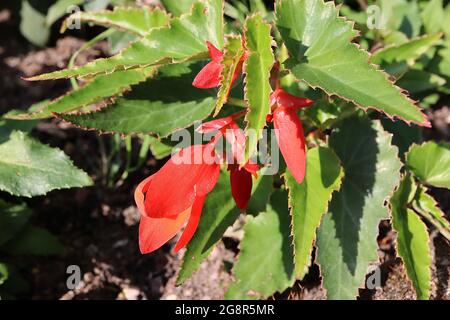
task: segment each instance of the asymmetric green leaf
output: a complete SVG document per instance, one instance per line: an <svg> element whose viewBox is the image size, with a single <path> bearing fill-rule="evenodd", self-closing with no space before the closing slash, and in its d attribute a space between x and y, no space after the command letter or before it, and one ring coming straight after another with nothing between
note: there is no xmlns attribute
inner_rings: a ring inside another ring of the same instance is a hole
<svg viewBox="0 0 450 320"><path fill-rule="evenodd" d="M383 62L389 63L396 62L412 60L416 60L423 54L438 43L442 36L442 33L426 35L412 39L408 42L397 45L389 46L385 48L381 49L377 51L372 55L371 62L376 64L380 64Z"/></svg>
<svg viewBox="0 0 450 320"><path fill-rule="evenodd" d="M46 104L39 112L30 113L10 114L5 117L9 119L38 119L49 118L55 113L65 113L75 111L89 105L101 101L106 98L118 95L130 89L130 87L144 81L149 77L153 76L157 72L153 66L141 69L135 69L123 71L119 71L106 75L99 75L85 85L53 101Z"/></svg>
<svg viewBox="0 0 450 320"><path fill-rule="evenodd" d="M160 2L162 2L165 8L175 16L180 16L181 14L189 12L189 11L193 4L196 0L182 0L184 1L176 0L163 0Z"/></svg>
<svg viewBox="0 0 450 320"><path fill-rule="evenodd" d="M144 36L153 28L163 27L169 24L170 19L168 14L159 9L153 9L149 7L115 7L113 11L109 10L93 12L80 12L73 14L66 19L62 28L62 31L75 20L103 26L108 28L112 28L132 33L140 36Z"/></svg>
<svg viewBox="0 0 450 320"><path fill-rule="evenodd" d="M215 111L214 115L218 114L225 103L227 102L228 96L232 87L233 83L234 76L241 58L244 53L244 49L241 36L229 36L223 50L224 54L221 64L223 65L223 69L221 75L220 87L219 92L217 96Z"/></svg>
<svg viewBox="0 0 450 320"><path fill-rule="evenodd" d="M287 194L283 191L277 191L272 195L271 204L267 207L267 211L261 213L256 217L248 216L244 229L244 238L240 245L240 254L237 262L234 268L234 272L236 280L229 287L225 297L227 299L249 299L266 298L278 291L283 291L294 283L295 279L293 259L292 239L290 239L290 223L287 200Z"/></svg>
<svg viewBox="0 0 450 320"><path fill-rule="evenodd" d="M63 114L58 116L71 123L84 128L100 130L106 132L116 132L124 134L135 134L139 133L152 134L164 137L179 129L190 127L195 122L207 118L211 113L215 104L215 91L198 89L192 87L192 82L195 76L200 69L198 64L185 67L184 65L176 65L186 70L176 70L172 76L163 75L132 87L131 91L118 99L112 104L96 112L80 114ZM184 72L181 76L179 72Z"/></svg>
<svg viewBox="0 0 450 320"><path fill-rule="evenodd" d="M256 150L258 142L262 135L262 130L266 123L266 117L270 110L269 99L272 91L269 80L270 76L270 72L274 63L274 56L272 50L271 26L263 21L263 18L258 14L252 16L246 20L245 27L245 34L246 44L248 51L248 57L244 64L245 82L245 97L249 110L245 117L247 142L244 162L250 158Z"/></svg>
<svg viewBox="0 0 450 320"><path fill-rule="evenodd" d="M350 42L357 34L350 23L338 16L338 11L332 1L325 3L321 0L279 0L276 6L277 26L292 57L285 64L297 78L303 80L314 88L319 87L330 95L336 95L342 98L353 102L363 109L373 108L382 111L388 115L398 117L407 122L412 122L429 126L428 122L418 107L387 79L387 75L369 63L370 55L355 44Z"/></svg>
<svg viewBox="0 0 450 320"><path fill-rule="evenodd" d="M450 189L450 143L438 143L430 141L420 145L413 145L410 149L406 156L406 164L408 168L421 182L437 187L441 187Z"/></svg>
<svg viewBox="0 0 450 320"><path fill-rule="evenodd" d="M289 191L289 205L291 213L292 225L292 232L295 256L295 263L296 277L301 280L308 271L310 264L313 245L316 238L316 230L319 226L323 216L328 211L328 204L334 191L339 190L344 173L340 165L340 161L331 149L324 147L318 147L308 150L307 156L307 166L306 177L302 184L298 184L290 173L286 170L285 178L286 186Z"/></svg>
<svg viewBox="0 0 450 320"><path fill-rule="evenodd" d="M398 253L404 262L407 273L416 291L418 299L425 300L429 299L430 292L431 270L430 272L431 260L429 245L429 238L426 226L415 212L407 207L410 201L414 196L416 189L414 181L410 176L406 176L400 185L398 189L391 198L390 203L393 227L397 234L397 245Z"/></svg>
<svg viewBox="0 0 450 320"><path fill-rule="evenodd" d="M391 145L391 135L383 131L381 124L377 121L371 121L367 118L354 118L344 120L338 130L330 136L330 145L340 159L345 172L343 183L339 191L333 194L333 198L329 205L329 209L320 226L316 243L317 247L317 260L320 265L323 278L323 283L329 299L354 299L358 294L358 288L364 285L364 280L370 263L377 260L377 244L378 226L381 219L385 219L389 217L387 209L384 204L399 180L399 172L402 165L397 156L397 148Z"/></svg>
<svg viewBox="0 0 450 320"><path fill-rule="evenodd" d="M8 192L13 195L18 196L30 197L39 195L43 195L52 190L88 186L93 184L92 180L86 173L74 166L70 160L61 150L57 149L51 148L27 136L25 133L16 131L11 134L9 140L0 144L0 190Z"/></svg>
<svg viewBox="0 0 450 320"><path fill-rule="evenodd" d="M200 0L194 5L191 13L171 20L169 25L165 27L157 28L152 29L150 33L132 44L117 55L110 58L99 59L82 66L50 73L30 78L29 80L45 80L90 75L100 73L108 73L117 70L168 63L177 63L194 59L208 58L206 41L209 41L218 48L222 48L223 40L223 15L222 0Z"/></svg>
<svg viewBox="0 0 450 320"><path fill-rule="evenodd" d="M443 0L430 0L422 11L421 15L424 26L427 33L434 33L440 31L444 20L445 16L443 5Z"/></svg>
<svg viewBox="0 0 450 320"><path fill-rule="evenodd" d="M23 36L29 41L33 44L37 46L44 46L47 42L50 36L50 28L47 26L46 21L45 12L48 8L49 3L26 0L21 0L20 21L20 31Z"/></svg>

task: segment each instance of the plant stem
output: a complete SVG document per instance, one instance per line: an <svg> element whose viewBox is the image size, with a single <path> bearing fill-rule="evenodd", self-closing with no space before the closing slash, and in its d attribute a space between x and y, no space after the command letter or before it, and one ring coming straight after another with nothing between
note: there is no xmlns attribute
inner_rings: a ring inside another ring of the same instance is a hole
<svg viewBox="0 0 450 320"><path fill-rule="evenodd" d="M227 103L228 104L234 106L240 107L243 108L247 108L247 105L245 101L244 100L231 97L229 97Z"/></svg>
<svg viewBox="0 0 450 320"><path fill-rule="evenodd" d="M89 41L85 43L76 51L74 53L71 57L69 61L68 66L69 69L73 68L74 65L76 60L79 55L79 54L88 49L97 43L103 40L111 35L116 32L114 29L107 29L107 30L101 33ZM70 80L73 88L78 89L79 87L77 82L75 78L71 78Z"/></svg>

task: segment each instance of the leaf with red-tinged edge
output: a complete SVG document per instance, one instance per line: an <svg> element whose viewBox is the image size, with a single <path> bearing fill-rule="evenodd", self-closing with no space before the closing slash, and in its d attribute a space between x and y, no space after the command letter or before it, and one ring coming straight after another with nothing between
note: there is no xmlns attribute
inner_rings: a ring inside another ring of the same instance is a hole
<svg viewBox="0 0 450 320"><path fill-rule="evenodd" d="M277 89L272 93L270 103L271 105L278 104L276 105L292 108L296 110L310 106L315 102L306 98L298 97L290 94L282 89Z"/></svg>
<svg viewBox="0 0 450 320"><path fill-rule="evenodd" d="M222 60L223 56L223 52L221 51L208 41L206 41L207 45L211 60L216 62L220 62Z"/></svg>
<svg viewBox="0 0 450 320"><path fill-rule="evenodd" d="M286 162L287 167L297 182L301 184L305 176L306 164L306 149L303 128L300 119L293 109L280 106L274 112L274 118L273 116L276 137L282 154Z"/></svg>
<svg viewBox="0 0 450 320"><path fill-rule="evenodd" d="M176 244L173 252L178 252L182 248L191 240L195 233L197 229L205 200L207 196L198 196L195 200L191 210L191 214L187 225L180 238Z"/></svg>
<svg viewBox="0 0 450 320"><path fill-rule="evenodd" d="M243 58L245 51L242 38L239 34L239 36L228 36L225 45L223 49L223 57L220 62L223 67L221 73L219 85L219 91L217 95L216 105L214 115L215 116L219 113L222 108L227 101L231 90L234 83L242 71Z"/></svg>
<svg viewBox="0 0 450 320"><path fill-rule="evenodd" d="M245 84L244 95L244 99L248 108L245 118L246 125L245 132L247 137L245 154L243 162L244 163L257 152L258 142L263 134L263 129L266 124L266 117L271 111L269 103L272 91L270 83L270 72L274 63L274 56L272 48L273 40L271 36L271 25L265 22L263 18L259 15L254 15L247 18L245 25L245 30L246 48L248 52L248 57L244 63Z"/></svg>
<svg viewBox="0 0 450 320"><path fill-rule="evenodd" d="M230 165L230 182L232 195L235 201L238 208L241 209L246 209L248 205L251 196L252 186L252 178L251 173L243 168L241 168L237 165Z"/></svg>
<svg viewBox="0 0 450 320"><path fill-rule="evenodd" d="M150 253L158 249L175 236L185 223L189 217L190 212L190 208L179 214L175 219L163 218L149 218L142 215L139 228L139 245L141 253L144 254Z"/></svg>
<svg viewBox="0 0 450 320"><path fill-rule="evenodd" d="M217 87L219 85L220 81L221 74L223 66L219 63L215 61L211 61L201 70L195 78L192 84L194 87L202 89L209 89Z"/></svg>
<svg viewBox="0 0 450 320"><path fill-rule="evenodd" d="M204 195L213 189L217 181L220 169L218 164L207 164L202 160L205 156L206 145L195 145L181 150L168 161L153 177L152 183L149 187L145 201L145 211L147 216L155 218L169 217L174 216L192 206L197 195Z"/></svg>
<svg viewBox="0 0 450 320"><path fill-rule="evenodd" d="M297 79L304 82L313 88L320 88L330 96L334 95L354 104L363 110L374 109L384 113L391 118L396 117L408 123L415 123L422 126L430 127L427 116L416 106L415 102L408 98L403 90L393 84L386 73L370 63L371 55L351 40L358 36L358 31L354 29L354 23L350 22L339 16L339 8L334 1L314 0L277 0L276 4L275 13L276 26L289 53L289 58L283 64Z"/></svg>

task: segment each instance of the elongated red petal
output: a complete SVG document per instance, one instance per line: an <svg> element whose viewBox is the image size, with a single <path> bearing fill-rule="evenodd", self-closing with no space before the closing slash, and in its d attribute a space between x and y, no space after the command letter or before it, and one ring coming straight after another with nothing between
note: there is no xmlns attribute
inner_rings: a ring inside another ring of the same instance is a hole
<svg viewBox="0 0 450 320"><path fill-rule="evenodd" d="M208 41L206 41L211 60L218 62L221 62L223 58L223 52L217 48L211 43Z"/></svg>
<svg viewBox="0 0 450 320"><path fill-rule="evenodd" d="M288 168L298 183L301 183L304 179L306 167L306 150L304 134L301 122L294 109L286 107L278 107L274 112L274 116L273 118L276 136L281 152L286 162Z"/></svg>
<svg viewBox="0 0 450 320"><path fill-rule="evenodd" d="M211 61L198 73L193 82L192 85L197 88L204 89L208 89L217 87L220 83L222 68L223 70L223 65L215 61Z"/></svg>
<svg viewBox="0 0 450 320"><path fill-rule="evenodd" d="M196 129L197 132L204 133L208 133L221 130L223 128L229 125L230 123L234 122L234 118L230 116L214 120L204 123Z"/></svg>
<svg viewBox="0 0 450 320"><path fill-rule="evenodd" d="M168 161L157 173L153 175L152 182L148 188L145 200L145 214L149 217L153 218L174 217L192 206L196 196L205 195L211 191L217 182L220 172L220 166L216 163L206 163L205 155L213 156L210 145L194 145L182 150Z"/></svg>
<svg viewBox="0 0 450 320"><path fill-rule="evenodd" d="M314 101L304 98L295 96L288 93L282 89L277 89L272 93L270 103L271 105L276 104L279 106L281 106L295 109L296 110L313 105Z"/></svg>
<svg viewBox="0 0 450 320"><path fill-rule="evenodd" d="M139 229L139 244L141 253L146 254L158 249L177 234L178 231L183 227L189 216L190 212L190 208L176 217L176 219L170 219L164 218L160 219L146 218L144 201L146 193L152 181L153 177L152 175L139 184L135 191L135 200L140 213L141 213L141 219Z"/></svg>
<svg viewBox="0 0 450 320"><path fill-rule="evenodd" d="M178 215L175 219L163 218L149 218L145 216L141 216L141 219L139 229L139 245L141 253L144 254L152 252L158 249L175 236L178 232L185 224L189 217L190 212L190 208Z"/></svg>
<svg viewBox="0 0 450 320"><path fill-rule="evenodd" d="M232 195L235 201L238 208L242 209L246 209L248 205L251 196L252 186L252 178L251 174L246 170L242 168L240 169L238 165L230 165L230 180Z"/></svg>
<svg viewBox="0 0 450 320"><path fill-rule="evenodd" d="M236 122L232 121L229 126L225 129L225 137L228 142L231 146L231 150L233 157L238 165L244 157L246 137L242 129L238 126Z"/></svg>
<svg viewBox="0 0 450 320"><path fill-rule="evenodd" d="M174 248L174 252L178 252L182 248L191 240L198 226L199 222L206 196L201 196L196 198L192 207L191 212L188 223L180 238Z"/></svg>

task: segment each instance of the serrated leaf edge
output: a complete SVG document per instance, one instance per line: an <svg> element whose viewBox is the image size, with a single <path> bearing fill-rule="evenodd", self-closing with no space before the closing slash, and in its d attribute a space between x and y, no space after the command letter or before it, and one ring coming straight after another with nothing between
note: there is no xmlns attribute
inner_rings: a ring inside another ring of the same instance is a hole
<svg viewBox="0 0 450 320"><path fill-rule="evenodd" d="M383 70L378 65L371 63L371 54L365 50L361 48L360 44L352 42L355 39L361 35L360 31L354 29L355 22L348 19L344 16L339 16L339 6L336 6L334 2L332 1L325 2L324 0L317 0L322 2L326 6L333 6L337 14L337 18L344 21L346 24L351 25L352 31L355 31L353 36L350 37L348 44L357 48L357 50L364 53L367 57L367 64L383 74L385 78L393 87L397 89L402 96L414 106L416 107L418 111L422 114L423 118L423 122L419 122L411 120L406 120L401 117L397 116L391 116L381 109L372 106L368 107L363 106L354 101L354 100L339 96L338 94L332 93L320 86L315 86L310 83L304 79L299 79L300 80L305 82L309 86L314 89L318 88L325 92L329 97L336 96L340 98L345 101L352 103L359 108L367 112L368 109L372 109L377 111L387 116L390 120L394 121L394 117L400 119L409 125L412 123L425 127L431 127L431 123L429 122L428 117L417 105L417 101L413 100L406 94L407 92L406 90L398 86L391 80L389 75ZM298 79L289 69L286 69L297 79ZM277 6L275 6L275 20L276 16ZM285 0L277 0L281 3Z"/></svg>

